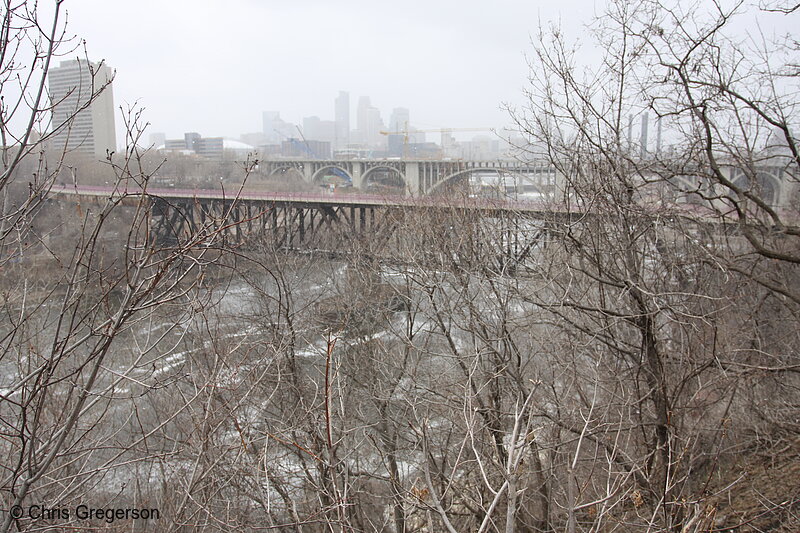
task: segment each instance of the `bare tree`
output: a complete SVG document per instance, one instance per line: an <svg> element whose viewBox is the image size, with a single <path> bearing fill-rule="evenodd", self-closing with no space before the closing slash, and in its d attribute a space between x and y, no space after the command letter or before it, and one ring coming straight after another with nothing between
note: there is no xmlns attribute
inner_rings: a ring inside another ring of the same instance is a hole
<svg viewBox="0 0 800 533"><path fill-rule="evenodd" d="M184 335L180 327L205 310L211 294L204 281L210 267L221 258L215 246L230 229L225 216L169 238L154 231L153 197L148 194L149 178L158 167L146 163L149 156L139 145L143 131L140 112L132 111L123 116L127 133L125 153L108 156L102 171L113 192L94 201L85 198L57 196L51 188L61 172L68 171L80 183L80 167L65 167L65 152L45 149L54 132L70 127L73 115L60 125L49 122L53 105L46 91L47 73L53 59L78 49L66 36L62 1L58 0L46 16L39 4L23 2L3 4L0 40L0 85L3 97L0 113L2 148L0 251L3 326L0 332L0 364L3 378L0 384L0 500L5 511L0 519L0 531L34 528L48 517L10 511L32 507L61 508L81 501L96 506L132 506L137 496L123 488L171 453L168 448L148 446L175 417L193 403L186 398L162 411L157 420L145 415L142 404L162 387L176 356L169 349ZM108 85L99 82L74 113L87 109ZM159 503L150 493L149 505Z"/></svg>
<svg viewBox="0 0 800 533"><path fill-rule="evenodd" d="M531 63L530 107L516 116L532 140L532 151L546 155L562 176L562 204L552 218L557 244L542 256L540 275L551 283L531 300L552 312L572 355L555 358L555 367L564 369L553 393L570 383L580 402L558 393L543 412L550 422L577 437L578 446L569 445L569 480L559 481L565 487L568 530L606 527L623 517L628 531L636 526L697 531L709 527L717 500L707 495L711 490L740 490L719 481L740 458L732 453L756 449L765 429L762 411L775 408L784 415L796 412L797 301L796 297L797 171L793 56L797 50L790 40L743 42L731 33L734 19L745 12L743 4L688 9L679 3L614 1L589 29L603 56L600 65L582 65L579 54L556 27L539 33ZM659 139L655 147L633 136L632 119L648 111L658 117ZM777 373L785 401L756 400L749 392L776 384ZM771 516L798 504L795 496L760 511ZM769 429L767 439L780 439L785 430L776 424ZM765 302L749 312L751 301Z"/></svg>

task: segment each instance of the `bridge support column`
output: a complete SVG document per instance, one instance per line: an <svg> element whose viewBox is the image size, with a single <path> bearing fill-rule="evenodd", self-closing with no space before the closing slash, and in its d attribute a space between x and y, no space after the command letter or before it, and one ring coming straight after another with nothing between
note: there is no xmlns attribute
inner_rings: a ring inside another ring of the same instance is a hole
<svg viewBox="0 0 800 533"><path fill-rule="evenodd" d="M302 170L303 178L306 183L312 183L314 172L314 166L312 162L307 161L302 163Z"/></svg>
<svg viewBox="0 0 800 533"><path fill-rule="evenodd" d="M421 192L420 181L420 162L406 162L405 167L406 196L420 196Z"/></svg>
<svg viewBox="0 0 800 533"><path fill-rule="evenodd" d="M361 190L363 185L364 164L361 162L353 162L351 175L352 177L352 186Z"/></svg>

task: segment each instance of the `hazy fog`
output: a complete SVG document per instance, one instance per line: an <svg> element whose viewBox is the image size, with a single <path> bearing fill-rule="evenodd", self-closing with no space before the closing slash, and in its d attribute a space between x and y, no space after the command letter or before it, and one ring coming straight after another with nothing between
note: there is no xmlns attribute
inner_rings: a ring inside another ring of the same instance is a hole
<svg viewBox="0 0 800 533"><path fill-rule="evenodd" d="M571 0L558 3L502 0L498 2L454 1L386 3L357 0L288 2L247 0L215 1L136 1L84 0L66 3L69 16L68 32L85 38L90 60L104 59L117 70L114 90L117 106L137 102L147 109L145 117L152 125L148 130L165 132L169 138L193 130L209 136L237 137L240 133L261 131L261 110L278 110L283 119L300 124L304 115L333 120L333 100L340 90L349 91L353 115L359 95L369 95L386 122L393 107L409 107L413 125L423 128L450 127L501 127L509 121L501 103L520 103L527 72L525 53L539 23L560 19L562 24L579 35L582 24L602 2Z"/></svg>

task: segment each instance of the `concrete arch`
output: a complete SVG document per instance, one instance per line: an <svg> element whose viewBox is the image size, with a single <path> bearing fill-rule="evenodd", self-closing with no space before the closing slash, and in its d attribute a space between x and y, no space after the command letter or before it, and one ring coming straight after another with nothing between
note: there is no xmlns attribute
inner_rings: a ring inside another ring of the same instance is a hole
<svg viewBox="0 0 800 533"><path fill-rule="evenodd" d="M495 173L499 176L504 175L511 176L527 182L533 185L536 193L543 194L538 183L531 178L522 173L499 167L476 167L459 171L448 176L434 184L427 192L429 194L433 193L442 186L446 184L475 173Z"/></svg>
<svg viewBox="0 0 800 533"><path fill-rule="evenodd" d="M745 171L737 169L732 172L732 180L733 184L746 191L751 190L755 193L766 203L770 205L775 205L779 202L781 185L780 177L775 176L775 170L771 169L763 169L755 171L756 184L752 183ZM780 172L779 168L776 172Z"/></svg>
<svg viewBox="0 0 800 533"><path fill-rule="evenodd" d="M339 173L343 174L350 180L351 184L354 184L354 180L352 174L346 169L340 166L336 165L325 165L316 170L311 177L311 183L316 184L325 174L325 170L335 170Z"/></svg>
<svg viewBox="0 0 800 533"><path fill-rule="evenodd" d="M282 165L276 166L271 168L269 173L267 175L270 177L277 175L279 173L284 173L290 171L296 171L301 177L303 174L302 168L295 165Z"/></svg>
<svg viewBox="0 0 800 533"><path fill-rule="evenodd" d="M362 175L362 188L366 188L369 184L370 177L375 171L382 170L387 170L392 172L399 177L402 182L402 188L408 187L407 186L406 176L399 169L394 166L386 165L378 165L370 168Z"/></svg>

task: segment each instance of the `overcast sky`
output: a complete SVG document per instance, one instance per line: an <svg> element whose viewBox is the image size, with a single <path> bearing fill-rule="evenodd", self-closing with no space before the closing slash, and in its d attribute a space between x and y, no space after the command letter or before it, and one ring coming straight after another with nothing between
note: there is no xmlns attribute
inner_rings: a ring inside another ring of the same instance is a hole
<svg viewBox="0 0 800 533"><path fill-rule="evenodd" d="M351 93L352 127L359 95L369 95L387 124L393 107L409 107L412 125L420 128L501 127L509 122L502 103L519 103L527 72L525 57L539 22L558 21L577 30L594 12L596 0L527 1L521 0L472 1L408 0L401 2L358 0L320 1L220 0L66 0L69 17L68 32L86 40L90 60L104 59L117 72L113 91L116 106L142 105L150 132L163 132L175 138L190 130L206 135L232 137L261 130L261 111L279 110L283 119L300 124L304 115L333 120L333 101L340 89Z"/></svg>

